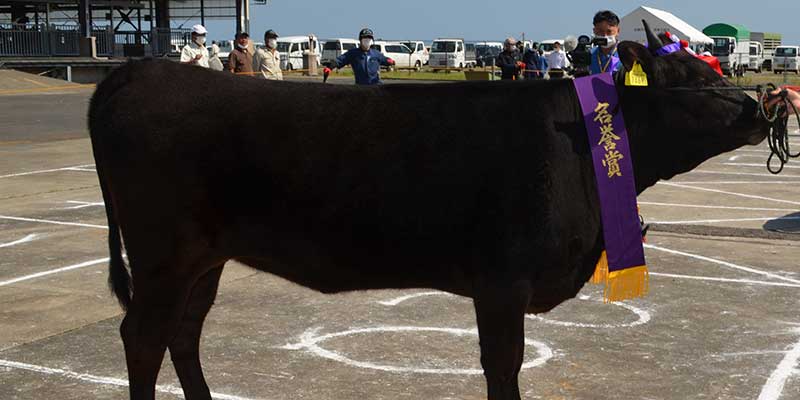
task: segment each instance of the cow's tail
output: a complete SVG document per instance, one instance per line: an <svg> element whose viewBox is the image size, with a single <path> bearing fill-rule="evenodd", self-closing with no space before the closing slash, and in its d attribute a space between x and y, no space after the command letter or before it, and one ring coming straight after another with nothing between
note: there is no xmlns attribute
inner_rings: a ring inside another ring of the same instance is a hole
<svg viewBox="0 0 800 400"><path fill-rule="evenodd" d="M117 220L114 211L113 202L111 198L107 193L103 179L101 177L101 187L105 204L106 213L108 221L108 243L110 256L108 284L110 288L117 298L120 305L126 311L131 301L132 285L131 278L126 264L121 253L123 248L121 234Z"/></svg>
<svg viewBox="0 0 800 400"><path fill-rule="evenodd" d="M117 298L120 305L126 311L130 303L133 289L129 271L122 254L123 250L123 244L112 194L109 187L108 166L107 161L104 157L107 149L103 145L107 139L103 136L115 134L111 123L112 113L106 107L111 97L121 88L130 81L130 63L117 69L99 85L90 102L88 121L96 167L108 222L108 243L110 255L108 284L111 290Z"/></svg>

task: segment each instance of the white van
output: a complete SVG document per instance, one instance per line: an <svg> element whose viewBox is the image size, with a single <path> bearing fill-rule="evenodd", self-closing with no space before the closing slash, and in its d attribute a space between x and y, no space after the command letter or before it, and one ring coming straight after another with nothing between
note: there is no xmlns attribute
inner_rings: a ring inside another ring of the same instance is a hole
<svg viewBox="0 0 800 400"><path fill-rule="evenodd" d="M431 46L429 65L435 70L443 68L457 68L474 67L476 63L474 55L468 58L466 54L465 44L463 39L457 39L441 38L434 41Z"/></svg>
<svg viewBox="0 0 800 400"><path fill-rule="evenodd" d="M413 54L417 54L422 62L422 65L427 65L429 62L430 55L423 41L399 41L408 47L412 50Z"/></svg>
<svg viewBox="0 0 800 400"><path fill-rule="evenodd" d="M372 49L379 51L385 56L395 61L395 66L401 68L414 68L419 69L424 64L421 57L421 54L413 52L411 49L404 44L399 42L394 42L378 41L373 44Z"/></svg>
<svg viewBox="0 0 800 400"><path fill-rule="evenodd" d="M333 39L326 41L322 48L321 64L324 65L329 66L334 62L336 58L350 50L359 46L359 40L351 39L337 38L339 39Z"/></svg>
<svg viewBox="0 0 800 400"><path fill-rule="evenodd" d="M303 56L308 54L310 47L309 40L309 36L288 36L277 38L277 49L280 54L281 60L281 69L286 70L290 70L303 69ZM320 57L322 50L320 43L316 36L312 36L315 46L314 52L318 55L317 60L317 66L321 66L321 62Z"/></svg>
<svg viewBox="0 0 800 400"><path fill-rule="evenodd" d="M775 51L772 63L772 67L775 74L786 72L793 72L800 75L800 47L796 46L780 46L775 49Z"/></svg>

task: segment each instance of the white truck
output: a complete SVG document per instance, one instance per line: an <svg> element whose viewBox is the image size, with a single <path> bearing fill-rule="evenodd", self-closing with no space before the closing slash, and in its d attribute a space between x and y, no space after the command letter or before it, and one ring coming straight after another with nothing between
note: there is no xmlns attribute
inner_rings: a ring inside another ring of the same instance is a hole
<svg viewBox="0 0 800 400"><path fill-rule="evenodd" d="M750 54L751 32L744 26L736 24L722 23L716 23L703 28L703 33L713 40L712 55L718 58L723 73L729 77L734 75L741 76L750 67Z"/></svg>
<svg viewBox="0 0 800 400"><path fill-rule="evenodd" d="M749 45L749 60L747 70L753 71L757 73L761 73L764 61L763 45L759 42L751 41Z"/></svg>
<svg viewBox="0 0 800 400"><path fill-rule="evenodd" d="M737 75L742 75L747 68L750 57L750 44L749 40L738 40L734 37L730 36L726 37L721 37L711 36L710 38L714 40L712 51L712 55L719 59L721 68L724 74L730 77Z"/></svg>
<svg viewBox="0 0 800 400"><path fill-rule="evenodd" d="M465 44L463 39L449 38L441 38L436 40L432 43L430 53L429 66L435 71L442 69L455 68L465 68L474 67L477 62L474 55L468 56Z"/></svg>

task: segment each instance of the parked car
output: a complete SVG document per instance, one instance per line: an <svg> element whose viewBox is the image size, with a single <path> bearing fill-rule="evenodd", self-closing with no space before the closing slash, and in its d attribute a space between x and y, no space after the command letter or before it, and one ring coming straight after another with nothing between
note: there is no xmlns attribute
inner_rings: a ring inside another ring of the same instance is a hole
<svg viewBox="0 0 800 400"><path fill-rule="evenodd" d="M429 52L425 45L422 41L401 41L400 43L404 44L411 49L413 53L418 54L421 60L423 65L428 65L430 57Z"/></svg>
<svg viewBox="0 0 800 400"><path fill-rule="evenodd" d="M281 57L281 69L287 70L304 69L303 59L304 55L307 55L310 49L309 36L287 36L278 38L277 43L277 49ZM322 49L319 41L316 36L312 36L315 46L314 51L317 55L321 55ZM317 57L317 66L321 66L321 62L320 57Z"/></svg>
<svg viewBox="0 0 800 400"><path fill-rule="evenodd" d="M372 49L379 51L389 58L395 61L395 67L404 68L414 68L419 69L423 64L423 62L420 54L414 52L407 46L399 42L392 42L378 41L373 44Z"/></svg>
<svg viewBox="0 0 800 400"><path fill-rule="evenodd" d="M322 65L330 66L334 62L336 58L348 51L359 46L359 41L354 39L348 39L340 38L338 39L333 39L326 41L322 47L322 55L320 61Z"/></svg>
<svg viewBox="0 0 800 400"><path fill-rule="evenodd" d="M476 52L476 65L480 67L493 66L496 58L502 51L503 46L501 42L479 42L475 44Z"/></svg>
<svg viewBox="0 0 800 400"><path fill-rule="evenodd" d="M784 72L793 72L800 75L800 46L780 46L775 49L772 65L773 72L776 74Z"/></svg>
<svg viewBox="0 0 800 400"><path fill-rule="evenodd" d="M462 68L475 66L476 60L472 57L468 58L466 52L466 47L463 39L445 38L440 38L433 42L431 48L429 65L435 70L443 68Z"/></svg>
<svg viewBox="0 0 800 400"><path fill-rule="evenodd" d="M218 55L221 60L227 60L229 53L233 50L234 46L234 40L223 40L216 42L220 50Z"/></svg>

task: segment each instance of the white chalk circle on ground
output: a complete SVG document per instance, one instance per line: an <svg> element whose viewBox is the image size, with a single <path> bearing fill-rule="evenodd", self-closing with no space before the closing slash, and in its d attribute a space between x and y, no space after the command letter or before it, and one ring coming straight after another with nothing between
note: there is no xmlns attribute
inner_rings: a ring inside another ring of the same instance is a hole
<svg viewBox="0 0 800 400"><path fill-rule="evenodd" d="M483 369L437 368L427 368L408 366L399 366L381 365L370 362L353 360L333 351L322 348L319 344L328 340L340 337L373 333L400 332L434 332L451 334L457 336L478 336L477 329L438 328L434 327L385 326L369 328L352 329L345 331L321 335L316 334L321 328L310 329L300 336L300 342L295 344L288 344L279 348L289 350L304 350L321 357L356 367L390 372L403 373L471 375L483 375ZM533 360L522 364L522 370L540 366L553 357L553 351L544 343L525 338L525 345L534 347L539 355Z"/></svg>
<svg viewBox="0 0 800 400"><path fill-rule="evenodd" d="M631 305L619 302L613 302L607 304L618 306L628 310L635 314L638 318L636 321L618 324L598 324L563 321L554 320L545 318L538 315L527 315L526 318L549 324L569 327L592 328L627 328L642 325L650 321L651 317L649 312ZM577 298L580 300L590 300L602 302L602 299L592 299L590 296L582 295Z"/></svg>

